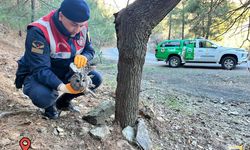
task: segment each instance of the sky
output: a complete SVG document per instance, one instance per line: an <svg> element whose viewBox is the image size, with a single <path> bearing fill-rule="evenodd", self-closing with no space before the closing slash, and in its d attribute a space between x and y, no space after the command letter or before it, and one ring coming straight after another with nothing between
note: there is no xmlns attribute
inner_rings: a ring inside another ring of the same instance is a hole
<svg viewBox="0 0 250 150"><path fill-rule="evenodd" d="M125 7L126 7L128 1L130 2L128 3L131 3L135 1L135 0L104 0L104 1L107 5L111 5L113 7L118 10L120 10ZM233 2L240 3L240 2L244 3L248 1L249 0L231 0L231 2Z"/></svg>
<svg viewBox="0 0 250 150"><path fill-rule="evenodd" d="M118 10L122 9L122 8L126 7L128 0L104 0L106 4L110 5L117 9ZM129 3L131 3L135 1L136 0L129 0Z"/></svg>

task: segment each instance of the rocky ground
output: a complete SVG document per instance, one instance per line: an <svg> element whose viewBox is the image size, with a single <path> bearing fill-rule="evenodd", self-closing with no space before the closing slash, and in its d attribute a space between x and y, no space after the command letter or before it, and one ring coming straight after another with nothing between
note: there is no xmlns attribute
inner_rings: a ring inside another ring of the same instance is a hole
<svg viewBox="0 0 250 150"><path fill-rule="evenodd" d="M144 68L142 86L140 96L140 109L144 109L149 108L150 112L151 120L146 120L146 124L148 128L153 145L154 150L223 150L227 150L232 146L243 146L245 150L250 150L250 101L248 98L250 86L248 78L250 74L242 69L227 71L218 68L214 69L198 67L186 67L175 69L169 68L164 65L154 65L145 65ZM114 100L114 92L116 84L116 62L107 60L97 66L104 77L104 83L96 93L98 98L94 98L90 95L80 97L74 100L74 103L79 106L81 113L75 114L64 112L59 120L49 120L42 117L41 113L21 91L16 90L13 84L15 71L17 66L16 62L23 52L23 38L17 38L17 34L13 33L9 33L6 29L2 29L9 35L0 33L0 80L1 84L0 93L0 138L0 149L20 149L18 141L23 137L30 137L32 144L32 149L51 149L55 150L64 149L89 149L96 150L101 149L105 150L122 149L138 149L138 147L129 145L123 138L119 127L112 124L113 116L108 119L106 123L110 132L109 136L101 140L97 139L90 135L88 131L96 127L81 119L83 115L90 111L101 102L104 100Z"/></svg>

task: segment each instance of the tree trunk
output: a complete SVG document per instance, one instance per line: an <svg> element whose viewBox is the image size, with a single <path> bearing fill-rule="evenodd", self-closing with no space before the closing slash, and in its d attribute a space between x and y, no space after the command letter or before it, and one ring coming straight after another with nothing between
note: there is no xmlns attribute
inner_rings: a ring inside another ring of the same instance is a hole
<svg viewBox="0 0 250 150"><path fill-rule="evenodd" d="M18 21L18 28L19 32L18 30L18 34L21 38L22 35L22 32L21 28L20 21ZM18 13L21 13L20 12L20 0L17 0ZM18 14L18 15L19 15L20 14Z"/></svg>
<svg viewBox="0 0 250 150"><path fill-rule="evenodd" d="M31 0L31 12L32 10L31 15L31 22L34 22L35 14L35 0Z"/></svg>
<svg viewBox="0 0 250 150"><path fill-rule="evenodd" d="M172 13L169 13L169 26L168 39L169 41L171 39L171 35L172 25Z"/></svg>
<svg viewBox="0 0 250 150"><path fill-rule="evenodd" d="M212 18L213 8L213 4L214 4L213 0L211 0L210 3L210 9L208 13L208 14L207 18L208 16L208 20L206 28L206 34L205 38L208 39L210 35L210 29L212 22Z"/></svg>
<svg viewBox="0 0 250 150"><path fill-rule="evenodd" d="M206 35L205 24L205 20L206 19L202 18L202 37L204 38Z"/></svg>
<svg viewBox="0 0 250 150"><path fill-rule="evenodd" d="M118 72L117 78L116 99L116 105L115 120L120 123L121 127L123 128L129 125L134 125L137 117L138 111L139 94L140 90L142 72L147 48L147 43L152 30L179 2L181 0L153 0L137 0L126 8L115 14L115 26L117 38L117 46L119 51Z"/></svg>
<svg viewBox="0 0 250 150"><path fill-rule="evenodd" d="M182 29L181 33L182 35L182 39L186 38L185 37L185 31L184 33L185 29L185 12L184 7L185 9L185 2L187 1L182 1L182 12L181 10L182 14Z"/></svg>

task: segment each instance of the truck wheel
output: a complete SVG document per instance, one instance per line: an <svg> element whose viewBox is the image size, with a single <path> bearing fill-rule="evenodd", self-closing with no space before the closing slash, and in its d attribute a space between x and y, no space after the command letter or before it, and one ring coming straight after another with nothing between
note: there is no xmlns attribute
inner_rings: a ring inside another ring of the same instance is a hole
<svg viewBox="0 0 250 150"><path fill-rule="evenodd" d="M169 59L169 66L175 68L179 67L181 63L181 61L179 57L177 56L171 56Z"/></svg>
<svg viewBox="0 0 250 150"><path fill-rule="evenodd" d="M231 70L235 68L236 66L236 59L233 57L229 56L224 58L223 57L222 63L221 65L223 66L221 67L227 70Z"/></svg>

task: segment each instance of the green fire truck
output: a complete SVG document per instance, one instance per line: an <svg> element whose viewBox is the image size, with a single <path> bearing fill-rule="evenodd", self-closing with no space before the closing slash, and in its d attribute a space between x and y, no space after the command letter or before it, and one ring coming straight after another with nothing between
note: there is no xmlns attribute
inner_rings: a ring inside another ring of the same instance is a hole
<svg viewBox="0 0 250 150"><path fill-rule="evenodd" d="M158 61L164 61L169 64L170 67L178 67L185 64L186 63L214 63L221 64L221 66L225 69L230 70L235 68L237 64L240 64L244 62L247 62L248 57L248 53L245 49L233 48L229 48L220 46L206 39L194 39L188 40L190 39L182 40L167 40L160 42L157 46L155 51L155 55Z"/></svg>

